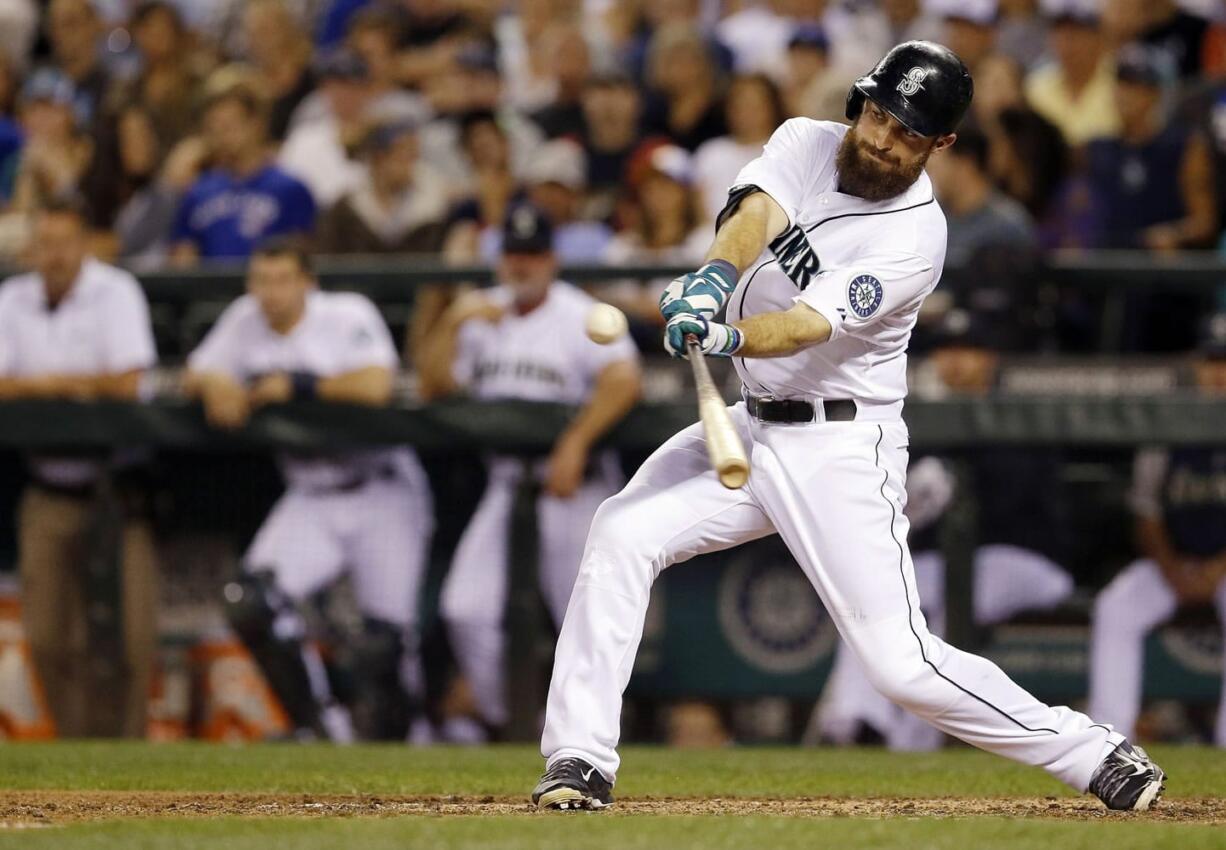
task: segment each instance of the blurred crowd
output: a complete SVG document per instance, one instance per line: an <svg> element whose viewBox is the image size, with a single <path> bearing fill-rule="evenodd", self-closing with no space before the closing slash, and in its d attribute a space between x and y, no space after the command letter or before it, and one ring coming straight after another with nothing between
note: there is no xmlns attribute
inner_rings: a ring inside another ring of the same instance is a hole
<svg viewBox="0 0 1226 850"><path fill-rule="evenodd" d="M945 42L969 63L977 82L973 114L955 156L935 158L931 171L951 222L950 264L961 265L999 244L1056 248L1207 249L1219 245L1226 197L1226 19L1214 0L640 0L247 0L1 0L0 5L0 259L19 260L28 244L30 212L69 192L85 200L98 256L139 266L245 257L262 238L289 233L307 234L321 253L441 252L454 261L489 260L507 204L527 196L554 217L562 262L694 261L732 179L783 119L799 115L841 121L847 86L899 40L923 37Z"/></svg>

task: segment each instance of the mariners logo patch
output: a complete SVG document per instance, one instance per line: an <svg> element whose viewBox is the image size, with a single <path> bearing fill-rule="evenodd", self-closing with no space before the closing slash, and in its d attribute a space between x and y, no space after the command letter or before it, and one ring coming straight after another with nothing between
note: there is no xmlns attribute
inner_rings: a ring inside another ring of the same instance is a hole
<svg viewBox="0 0 1226 850"><path fill-rule="evenodd" d="M900 92L906 97L912 96L924 89L923 82L930 71L917 66L909 70L900 81L895 89Z"/></svg>
<svg viewBox="0 0 1226 850"><path fill-rule="evenodd" d="M851 281L848 293L848 301L853 312L862 319L866 319L878 312L883 300L883 287L879 280L870 274L863 274L858 276Z"/></svg>

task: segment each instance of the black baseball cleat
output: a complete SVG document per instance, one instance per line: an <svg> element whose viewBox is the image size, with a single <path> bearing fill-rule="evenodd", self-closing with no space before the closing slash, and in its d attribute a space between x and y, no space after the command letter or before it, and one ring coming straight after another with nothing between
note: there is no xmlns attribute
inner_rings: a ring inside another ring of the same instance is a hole
<svg viewBox="0 0 1226 850"><path fill-rule="evenodd" d="M540 808L547 808L560 810L599 809L612 805L614 801L611 792L612 786L594 766L579 758L562 758L547 769L532 794L532 802Z"/></svg>
<svg viewBox="0 0 1226 850"><path fill-rule="evenodd" d="M1142 748L1123 741L1108 755L1094 773L1089 784L1088 791L1098 797L1110 810L1144 811L1153 808L1158 802L1165 788L1166 774L1148 756Z"/></svg>

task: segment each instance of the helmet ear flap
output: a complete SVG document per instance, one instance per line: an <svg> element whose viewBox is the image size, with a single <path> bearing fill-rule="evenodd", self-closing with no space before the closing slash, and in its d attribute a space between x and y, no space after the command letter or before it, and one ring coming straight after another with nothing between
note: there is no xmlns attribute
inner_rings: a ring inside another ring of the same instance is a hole
<svg viewBox="0 0 1226 850"><path fill-rule="evenodd" d="M845 115L848 120L853 122L858 118L862 111L864 106L865 94L859 89L858 85L853 85L850 89L847 96L845 111Z"/></svg>

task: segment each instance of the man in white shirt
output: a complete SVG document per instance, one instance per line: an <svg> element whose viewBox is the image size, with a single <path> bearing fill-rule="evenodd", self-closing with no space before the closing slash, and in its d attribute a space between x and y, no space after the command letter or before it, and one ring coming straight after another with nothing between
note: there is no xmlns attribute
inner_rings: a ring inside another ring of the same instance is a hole
<svg viewBox="0 0 1226 850"><path fill-rule="evenodd" d="M427 341L421 368L422 393L429 399L465 390L481 400L510 399L558 402L582 406L545 461L531 465L543 491L537 501L540 587L551 617L560 626L581 559L584 538L597 507L623 483L616 455L595 448L600 438L621 419L639 397L640 383L637 352L627 335L603 347L586 338L584 317L597 301L571 284L556 280L557 264L550 221L536 208L523 204L512 209L503 230L497 289L459 298ZM502 619L508 593L510 521L515 492L525 471L523 460L498 455L488 459L489 485L459 543L439 602L458 661L474 695L482 724L495 733L508 719L503 664Z"/></svg>
<svg viewBox="0 0 1226 850"><path fill-rule="evenodd" d="M60 736L143 736L156 636L156 572L151 529L132 499L124 499L118 575L121 629L118 658L104 659L118 669L119 681L100 681L93 656L105 642L90 633L87 609L91 602L86 559L116 557L92 535L103 512L112 510L114 483L105 454L99 456L33 457L30 462L31 483L22 497L18 527L23 617L26 636ZM142 373L157 362L147 303L133 276L88 256L87 231L80 208L69 201L47 206L36 215L33 240L34 272L16 276L0 284L0 399L137 400Z"/></svg>
<svg viewBox="0 0 1226 850"><path fill-rule="evenodd" d="M300 736L322 735L341 742L353 738L349 713L333 699L319 655L308 642L298 605L348 572L362 621L361 636L350 650L354 679L353 724L364 737L404 738L417 686L416 609L432 528L432 510L426 477L411 449L381 447L308 456L284 454L279 461L288 486L245 554L243 575L224 589L228 617L276 691ZM190 357L183 387L188 395L202 400L209 423L224 430L242 427L256 408L298 400L380 407L390 403L398 357L381 315L368 299L355 293L318 292L307 256L290 242L272 241L257 249L248 271L248 294L234 301Z"/></svg>
<svg viewBox="0 0 1226 850"><path fill-rule="evenodd" d="M558 643L541 749L548 766L531 799L540 807L589 809L608 806L617 769L621 694L628 683L654 580L666 567L694 556L778 533L800 565L873 684L882 694L946 732L983 749L1040 767L1078 791L1095 793L1112 809L1148 809L1161 794L1165 774L1120 734L1068 708L1043 705L987 661L950 646L928 631L906 542L905 485L909 436L901 414L906 391L906 350L921 304L940 279L947 229L923 165L952 145L973 93L969 70L950 50L927 41L897 45L848 92L847 125L796 117L780 126L760 156L737 176L703 268L673 281L661 301L667 350L680 357L688 335L698 338L704 355L733 357L746 400L729 411L751 458L752 472L743 489L724 489L708 463L705 431L699 423L674 436L646 461L626 488L597 511ZM726 304L728 323L714 321Z"/></svg>
<svg viewBox="0 0 1226 850"><path fill-rule="evenodd" d="M323 57L317 64L322 98L330 108L318 120L298 122L291 130L277 156L278 166L307 185L319 209L328 209L346 193L361 184L366 168L349 154L367 131L369 118L367 108L374 94L366 62L348 50L340 50Z"/></svg>

